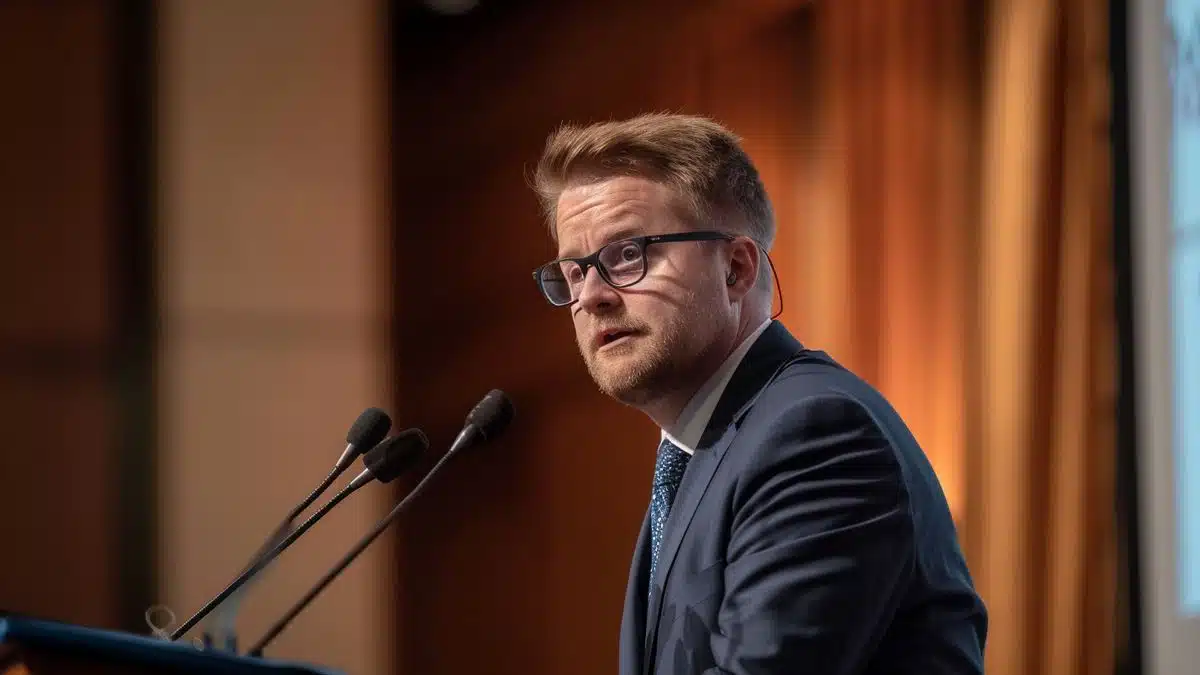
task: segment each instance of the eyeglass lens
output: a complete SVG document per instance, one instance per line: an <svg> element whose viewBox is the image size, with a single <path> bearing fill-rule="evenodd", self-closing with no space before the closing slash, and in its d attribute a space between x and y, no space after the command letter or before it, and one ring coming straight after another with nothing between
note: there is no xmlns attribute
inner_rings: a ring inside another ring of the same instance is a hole
<svg viewBox="0 0 1200 675"><path fill-rule="evenodd" d="M635 283L645 274L645 255L642 247L638 242L627 240L610 243L599 250L597 259L602 275L612 286L621 287ZM548 299L555 304L566 304L578 298L587 275L581 265L572 259L545 266L541 272L541 285Z"/></svg>

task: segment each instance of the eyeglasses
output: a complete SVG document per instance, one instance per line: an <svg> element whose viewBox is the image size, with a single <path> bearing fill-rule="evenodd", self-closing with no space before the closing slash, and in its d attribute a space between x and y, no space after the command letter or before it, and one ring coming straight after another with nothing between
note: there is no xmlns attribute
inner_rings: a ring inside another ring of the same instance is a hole
<svg viewBox="0 0 1200 675"><path fill-rule="evenodd" d="M611 242L590 255L582 257L558 259L545 264L534 271L533 276L545 298L554 306L565 306L574 303L578 299L589 269L595 266L604 281L614 288L627 288L643 280L647 272L647 248L654 244L677 242L718 241L732 241L735 237L718 231L695 231L689 232L635 237Z"/></svg>

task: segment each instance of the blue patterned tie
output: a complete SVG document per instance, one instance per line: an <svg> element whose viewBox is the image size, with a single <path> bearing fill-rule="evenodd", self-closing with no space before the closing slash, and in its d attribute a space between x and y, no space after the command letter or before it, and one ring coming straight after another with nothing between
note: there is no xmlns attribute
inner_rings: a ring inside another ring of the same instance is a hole
<svg viewBox="0 0 1200 675"><path fill-rule="evenodd" d="M691 455L664 438L659 446L655 468L650 509L651 543L651 580L647 588L652 588L665 527L672 504Z"/></svg>

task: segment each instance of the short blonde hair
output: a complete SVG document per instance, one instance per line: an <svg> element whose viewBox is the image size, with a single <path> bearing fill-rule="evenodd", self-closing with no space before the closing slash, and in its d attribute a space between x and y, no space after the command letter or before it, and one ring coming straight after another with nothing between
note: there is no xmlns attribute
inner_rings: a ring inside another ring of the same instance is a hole
<svg viewBox="0 0 1200 675"><path fill-rule="evenodd" d="M564 125L549 136L534 175L534 185L552 236L556 240L556 208L561 193L572 181L633 175L667 183L683 198L688 213L697 224L728 219L738 232L748 236L766 251L774 244L775 228L773 209L755 166L741 147L739 138L726 128L708 118L678 114L651 113L624 120L592 124L586 126Z"/></svg>

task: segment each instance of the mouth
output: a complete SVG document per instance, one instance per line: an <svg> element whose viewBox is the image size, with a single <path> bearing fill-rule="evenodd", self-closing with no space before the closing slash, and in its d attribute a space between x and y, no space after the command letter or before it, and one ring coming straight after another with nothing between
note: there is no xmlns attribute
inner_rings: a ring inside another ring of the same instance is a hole
<svg viewBox="0 0 1200 675"><path fill-rule="evenodd" d="M597 335L596 342L596 346L598 350L623 342L635 335L635 331L624 329L619 329L615 328L602 331Z"/></svg>

